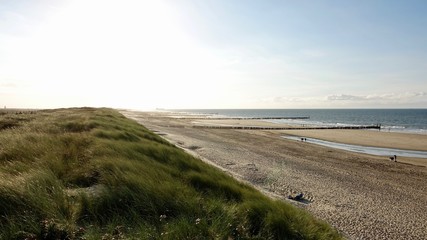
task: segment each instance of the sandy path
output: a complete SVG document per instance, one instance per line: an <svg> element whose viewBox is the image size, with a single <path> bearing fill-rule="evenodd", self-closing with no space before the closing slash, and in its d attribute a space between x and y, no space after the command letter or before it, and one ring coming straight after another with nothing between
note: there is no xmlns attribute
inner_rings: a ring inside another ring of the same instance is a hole
<svg viewBox="0 0 427 240"><path fill-rule="evenodd" d="M277 132L238 130L196 129L191 127L191 121L164 118L160 118L142 113L126 113L130 117L135 118L142 124L150 129L163 133L165 138L178 145L195 151L199 155L232 172L255 185L285 198L292 192L303 192L311 202L303 207L316 216L327 221L342 232L350 239L427 239L427 172L425 167L416 166L388 161L381 157L351 153L310 144L283 139Z"/></svg>

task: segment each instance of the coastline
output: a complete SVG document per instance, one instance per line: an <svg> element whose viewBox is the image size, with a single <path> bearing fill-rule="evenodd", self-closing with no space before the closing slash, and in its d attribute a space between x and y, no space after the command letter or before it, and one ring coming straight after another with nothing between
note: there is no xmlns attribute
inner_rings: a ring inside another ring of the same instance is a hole
<svg viewBox="0 0 427 240"><path fill-rule="evenodd" d="M271 117L277 119L264 119L269 122L283 124L288 124L298 126L327 127L354 126L363 126L380 125L383 132L393 132L419 134L427 135L427 109L420 108L418 109L403 109L397 108L395 109L195 109L183 111L181 110L170 110L176 114L186 114L192 116L203 116L211 118L218 118L222 117L231 118L241 117L248 118Z"/></svg>
<svg viewBox="0 0 427 240"><path fill-rule="evenodd" d="M151 113L123 112L126 116L135 119L145 126L161 135L177 146L191 150L201 157L210 161L236 176L282 199L293 193L303 193L309 204L298 204L317 217L328 222L350 239L423 239L427 238L426 228L427 212L427 187L424 182L427 177L427 168L403 163L401 158L396 164L383 157L349 152L306 143L283 139L284 131L201 129L193 128L194 120L169 118L166 113ZM393 134L362 130L350 130L350 135L343 130L336 130L338 134L332 134L334 130L323 130L319 133L303 130L304 134L322 134L324 138L342 134L341 138L361 141L365 144L376 143L371 138L375 135L389 144L396 144L395 148L404 146L415 147L417 141L408 142L414 137L406 134ZM273 124L260 121L255 121L250 124ZM197 120L200 124L215 120ZM249 124L241 121L237 124ZM231 124L229 121L220 124ZM290 130L294 135L296 130ZM362 132L358 138L358 131ZM425 141L422 137L418 141Z"/></svg>
<svg viewBox="0 0 427 240"><path fill-rule="evenodd" d="M387 148L403 150L427 151L427 135L423 134L396 132L392 132L373 130L345 129L311 130L313 129L302 130L297 129L293 130L269 130L263 131L273 135L282 136L295 136L318 139L326 141L355 145L371 147ZM295 125L256 120L214 120L208 119L202 120L198 119L190 122L195 126L243 126L266 127L302 127L299 125ZM410 157L399 157L399 161L404 163L427 167L427 159ZM388 159L388 157L384 157L384 159Z"/></svg>
<svg viewBox="0 0 427 240"><path fill-rule="evenodd" d="M290 135L299 135L328 141L365 146L375 147L392 148L410 150L427 151L427 135L406 133L388 132L373 130L337 130L333 129L328 131L316 130L301 130L283 131L283 133Z"/></svg>

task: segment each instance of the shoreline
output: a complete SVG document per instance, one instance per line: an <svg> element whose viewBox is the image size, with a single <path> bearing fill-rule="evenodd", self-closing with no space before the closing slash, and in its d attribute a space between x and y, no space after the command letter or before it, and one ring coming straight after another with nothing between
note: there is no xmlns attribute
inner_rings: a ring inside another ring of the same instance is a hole
<svg viewBox="0 0 427 240"><path fill-rule="evenodd" d="M427 121L421 120L426 116L427 112L424 112L425 108L407 109L395 108L397 109L209 109L169 110L164 113L179 115L186 115L190 117L200 116L219 120L223 118L228 119L238 118L242 119L259 118L271 123L283 124L287 124L296 126L329 127L352 126L356 127L360 126L381 125L381 131L390 132L427 135ZM409 114L409 118L401 121L401 115ZM418 120L413 118L419 118Z"/></svg>
<svg viewBox="0 0 427 240"><path fill-rule="evenodd" d="M256 187L282 200L295 193L304 193L304 197L309 200L309 204L297 204L315 216L329 223L350 239L427 239L427 187L424 182L427 177L427 168L399 162L395 163L383 157L349 152L317 145L283 139L284 131L203 129L192 128L194 124L191 120L169 119L166 114L127 112L125 115L136 120L151 130L155 131L179 147L190 150L202 158L206 159L235 176L239 176ZM367 144L375 143L377 131L355 130L335 130L338 131L351 131L350 133L332 134L334 130L318 130L326 137L337 137L363 140ZM401 141L402 137L412 139L408 134L392 135L385 140L381 133L379 139L389 144L397 143L415 146L417 141L407 142ZM237 124L244 125L249 123L243 120ZM271 124L263 122L253 122L253 124Z"/></svg>
<svg viewBox="0 0 427 240"><path fill-rule="evenodd" d="M204 119L206 120L189 121L195 126L225 126L229 127L235 126L239 127L244 126L252 127L279 128L295 128L295 129L271 131L265 130L273 134L278 133L285 135L297 136L315 138L327 141L364 146L374 147L393 148L405 150L427 151L427 135L423 134L414 133L388 132L375 130L365 129L296 129L302 127L299 125L292 125L288 123L274 123L266 121L246 120L216 120Z"/></svg>
<svg viewBox="0 0 427 240"><path fill-rule="evenodd" d="M351 152L359 153L377 156L388 157L393 161L397 162L397 157L402 158L418 159L422 162L423 159L425 163L427 163L427 151L406 150L394 148L385 148L366 146L347 144L335 142L326 141L314 138L308 138L304 137L287 135L288 136L282 136L283 138L296 141L306 142L306 143L319 145L335 149L338 149ZM423 166L427 166L427 164L423 165Z"/></svg>

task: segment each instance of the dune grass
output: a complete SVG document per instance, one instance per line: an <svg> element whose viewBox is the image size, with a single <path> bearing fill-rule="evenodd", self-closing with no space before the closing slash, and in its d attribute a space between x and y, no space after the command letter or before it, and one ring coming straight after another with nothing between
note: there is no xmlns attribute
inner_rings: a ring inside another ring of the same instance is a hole
<svg viewBox="0 0 427 240"><path fill-rule="evenodd" d="M4 114L0 115L0 239L341 239L340 235L328 225L314 218L302 210L280 201L271 200L252 188L235 180L231 177L193 157L162 139L134 121L126 118L113 109L78 108Z"/></svg>

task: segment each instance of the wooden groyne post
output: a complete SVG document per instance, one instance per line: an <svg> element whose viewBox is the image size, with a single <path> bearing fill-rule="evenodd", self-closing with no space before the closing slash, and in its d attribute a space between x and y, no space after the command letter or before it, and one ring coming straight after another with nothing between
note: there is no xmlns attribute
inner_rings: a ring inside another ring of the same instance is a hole
<svg viewBox="0 0 427 240"><path fill-rule="evenodd" d="M218 129L226 129L247 130L316 130L337 129L380 129L382 125L376 125L354 126L341 126L319 127L273 127L251 126L214 126L198 125L194 125L193 128L197 128Z"/></svg>
<svg viewBox="0 0 427 240"><path fill-rule="evenodd" d="M223 117L225 118L217 117L214 118L210 117L202 117L204 118L198 117L180 117L177 119L183 119L188 120L186 119L195 120L281 120L279 119L286 120L291 120L306 119L310 119L310 117L306 117L304 116L302 117Z"/></svg>

